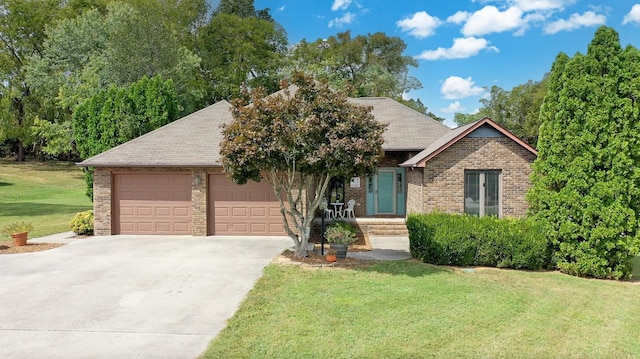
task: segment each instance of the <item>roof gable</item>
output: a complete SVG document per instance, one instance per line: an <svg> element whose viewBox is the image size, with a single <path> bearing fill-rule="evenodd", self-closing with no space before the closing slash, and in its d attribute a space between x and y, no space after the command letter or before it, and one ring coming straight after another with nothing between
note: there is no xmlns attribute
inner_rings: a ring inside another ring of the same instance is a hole
<svg viewBox="0 0 640 359"><path fill-rule="evenodd" d="M475 122L457 128L447 133L415 156L400 165L403 167L424 167L427 162L441 153L456 143L461 139L467 137L494 137L501 135L510 139L518 144L533 154L537 156L537 151L532 147L510 132L487 117ZM469 136L475 132L476 136ZM485 128L489 125L489 129Z"/></svg>

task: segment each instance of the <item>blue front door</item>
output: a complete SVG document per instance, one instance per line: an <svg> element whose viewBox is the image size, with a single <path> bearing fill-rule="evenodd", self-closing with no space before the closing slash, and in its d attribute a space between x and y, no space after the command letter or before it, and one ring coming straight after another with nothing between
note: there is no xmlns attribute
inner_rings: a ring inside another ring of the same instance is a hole
<svg viewBox="0 0 640 359"><path fill-rule="evenodd" d="M376 204L377 213L382 214L395 214L395 188L394 183L395 171L391 170L380 170L377 175Z"/></svg>
<svg viewBox="0 0 640 359"><path fill-rule="evenodd" d="M367 186L366 207L368 215L382 214L391 215L405 215L405 186L404 169L398 168L380 168L377 174L367 179Z"/></svg>

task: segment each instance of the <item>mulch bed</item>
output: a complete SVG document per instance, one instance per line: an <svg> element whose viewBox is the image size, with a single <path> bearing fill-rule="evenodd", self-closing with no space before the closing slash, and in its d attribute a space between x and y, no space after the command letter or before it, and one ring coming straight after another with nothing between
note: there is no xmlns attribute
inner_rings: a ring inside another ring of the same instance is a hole
<svg viewBox="0 0 640 359"><path fill-rule="evenodd" d="M15 246L12 240L0 240L0 254L5 254L26 253L42 251L52 249L64 245L64 243L28 243L24 246Z"/></svg>
<svg viewBox="0 0 640 359"><path fill-rule="evenodd" d="M365 267L371 264L372 260L364 260L348 257L343 259L339 258L336 262L331 263L326 261L325 257L313 252L309 252L308 256L303 258L294 258L294 252L290 250L285 250L284 252L274 258L272 262L276 264L285 265L299 265L308 268L356 268ZM348 251L352 251L351 247Z"/></svg>

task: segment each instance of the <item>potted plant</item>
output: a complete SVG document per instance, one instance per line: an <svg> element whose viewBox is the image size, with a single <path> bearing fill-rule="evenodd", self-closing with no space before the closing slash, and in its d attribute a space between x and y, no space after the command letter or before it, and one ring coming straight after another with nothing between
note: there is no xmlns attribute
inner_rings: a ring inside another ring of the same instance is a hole
<svg viewBox="0 0 640 359"><path fill-rule="evenodd" d="M8 225L3 228L3 233L12 237L15 246L22 246L26 245L27 240L29 231L33 230L33 226L31 223L22 221L24 222L15 222Z"/></svg>
<svg viewBox="0 0 640 359"><path fill-rule="evenodd" d="M351 225L342 221L336 221L327 228L325 232L325 237L328 243L330 243L330 248L335 250L337 253L337 258L346 258L346 255L349 245L353 243L357 240L357 230Z"/></svg>
<svg viewBox="0 0 640 359"><path fill-rule="evenodd" d="M325 256L325 260L330 263L336 262L337 260L337 254L335 250L333 249L329 249L326 254Z"/></svg>

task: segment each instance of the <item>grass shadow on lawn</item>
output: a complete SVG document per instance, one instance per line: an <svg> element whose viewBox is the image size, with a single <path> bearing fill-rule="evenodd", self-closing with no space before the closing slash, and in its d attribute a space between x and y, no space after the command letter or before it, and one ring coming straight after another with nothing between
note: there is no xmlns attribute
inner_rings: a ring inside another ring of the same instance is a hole
<svg viewBox="0 0 640 359"><path fill-rule="evenodd" d="M0 183L0 187L5 186L11 186L15 185L13 183L1 182Z"/></svg>
<svg viewBox="0 0 640 359"><path fill-rule="evenodd" d="M66 205L46 203L33 203L29 202L27 203L21 202L23 203L3 203L0 207L0 217L4 217L15 216L15 217L32 216L49 215L81 212L87 210L87 206Z"/></svg>
<svg viewBox="0 0 640 359"><path fill-rule="evenodd" d="M449 268L439 267L434 265L428 264L415 259L408 259L406 260L374 261L371 261L369 265L353 268L356 270L367 272L373 272L397 276L418 277L423 277L436 274L449 273L454 272Z"/></svg>

